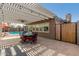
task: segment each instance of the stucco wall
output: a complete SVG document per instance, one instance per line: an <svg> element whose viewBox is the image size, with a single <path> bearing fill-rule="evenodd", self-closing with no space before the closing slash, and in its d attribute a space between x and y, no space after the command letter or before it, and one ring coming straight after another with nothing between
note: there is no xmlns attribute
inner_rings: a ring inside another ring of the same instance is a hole
<svg viewBox="0 0 79 59"><path fill-rule="evenodd" d="M40 21L32 23L31 24L31 25L36 24L47 22L49 23L49 32L48 33L44 32L38 32L38 36L44 37L52 39L55 39L56 33L55 23L55 19L53 19L55 18L51 19Z"/></svg>

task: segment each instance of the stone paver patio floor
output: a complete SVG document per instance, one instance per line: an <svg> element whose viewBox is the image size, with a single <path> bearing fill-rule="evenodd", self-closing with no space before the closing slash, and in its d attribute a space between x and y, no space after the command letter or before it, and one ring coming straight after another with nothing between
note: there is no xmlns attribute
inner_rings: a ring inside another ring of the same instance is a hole
<svg viewBox="0 0 79 59"><path fill-rule="evenodd" d="M36 44L36 47L32 47L35 46L35 45L24 45L25 48L22 48L25 49L26 53L28 53L28 55L36 55L37 57L39 54L40 56L79 56L79 45L68 43L67 42L61 42L62 41L52 40L52 39L47 39L48 38L38 37L38 43ZM29 52L27 52L29 50ZM37 50L38 50L38 51ZM37 51L37 52L36 52ZM36 54L35 54L36 53Z"/></svg>
<svg viewBox="0 0 79 59"><path fill-rule="evenodd" d="M16 51L15 53L17 54L15 56L17 56L17 55L22 55L23 56L24 55L24 56L79 56L79 45L68 43L67 42L61 42L61 41L53 40L53 39L47 39L48 38L38 37L38 41L37 41L37 44L29 44L29 43L24 43L24 44L22 44L19 42L18 45L16 44L13 47L10 47L8 48L11 51L10 53L7 51L7 48L1 50L0 49L1 53L4 52L3 55L5 55L6 54L6 55L13 55L14 52L13 53L11 53L13 50ZM15 40L14 43L15 41L19 41L17 39ZM12 42L11 40L10 42ZM19 51L18 51L19 48ZM16 47L18 47L16 48ZM17 52L18 51L18 53ZM23 51L21 52L21 51ZM21 53L23 53L21 54ZM13 39L12 39L13 40ZM9 41L8 42L9 42ZM17 50L17 51L16 50ZM8 54L7 54L8 53ZM11 53L11 54L10 53ZM2 54L1 54L2 55ZM22 54L23 54L23 55Z"/></svg>

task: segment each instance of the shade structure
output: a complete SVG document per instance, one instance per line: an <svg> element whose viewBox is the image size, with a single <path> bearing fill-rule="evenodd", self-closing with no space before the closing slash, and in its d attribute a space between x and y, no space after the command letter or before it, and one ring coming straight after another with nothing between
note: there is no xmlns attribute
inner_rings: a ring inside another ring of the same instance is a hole
<svg viewBox="0 0 79 59"><path fill-rule="evenodd" d="M12 22L16 23L18 23L16 22L21 23L21 21L24 21L24 23L29 23L37 21L44 20L50 18L54 18L55 14L42 7L41 4L37 3L0 3L0 17L2 20L2 21L10 23Z"/></svg>

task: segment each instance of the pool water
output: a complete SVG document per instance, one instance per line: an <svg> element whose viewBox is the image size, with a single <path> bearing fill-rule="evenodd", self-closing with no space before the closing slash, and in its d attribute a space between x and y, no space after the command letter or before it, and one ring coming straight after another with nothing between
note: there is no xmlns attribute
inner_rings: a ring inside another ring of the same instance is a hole
<svg viewBox="0 0 79 59"><path fill-rule="evenodd" d="M21 34L21 32L9 32L9 34L16 35Z"/></svg>

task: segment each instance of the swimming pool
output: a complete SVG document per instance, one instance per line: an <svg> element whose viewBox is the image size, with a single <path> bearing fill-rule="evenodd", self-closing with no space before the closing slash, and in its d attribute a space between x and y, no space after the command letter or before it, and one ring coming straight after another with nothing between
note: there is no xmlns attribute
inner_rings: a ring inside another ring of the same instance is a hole
<svg viewBox="0 0 79 59"><path fill-rule="evenodd" d="M14 35L18 35L22 33L20 32L9 32L9 34Z"/></svg>

